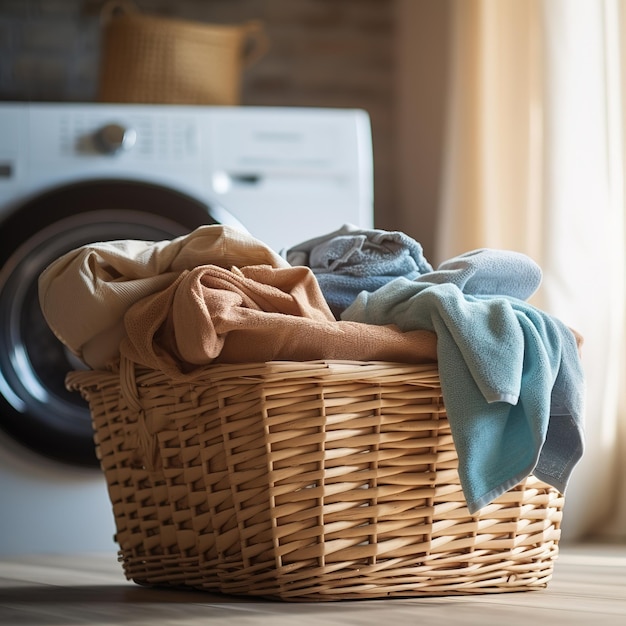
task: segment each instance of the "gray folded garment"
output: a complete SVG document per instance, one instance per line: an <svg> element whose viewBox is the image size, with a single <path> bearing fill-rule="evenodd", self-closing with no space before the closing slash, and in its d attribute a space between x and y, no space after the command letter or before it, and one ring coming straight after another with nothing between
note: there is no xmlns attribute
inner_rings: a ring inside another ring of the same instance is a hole
<svg viewBox="0 0 626 626"><path fill-rule="evenodd" d="M354 300L361 291L373 292L395 278L402 276L411 280L432 271L432 267L424 257L422 247L419 243L404 233L397 231L388 231L377 229L362 229L350 224L346 224L336 231L301 243L286 251L286 259L292 266L301 265L310 267L317 279L323 294L333 314L338 320L341 314Z"/></svg>

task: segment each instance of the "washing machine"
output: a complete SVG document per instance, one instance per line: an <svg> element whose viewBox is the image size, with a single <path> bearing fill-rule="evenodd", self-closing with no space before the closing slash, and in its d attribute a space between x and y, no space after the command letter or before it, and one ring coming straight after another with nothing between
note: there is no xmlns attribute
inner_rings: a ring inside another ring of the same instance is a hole
<svg viewBox="0 0 626 626"><path fill-rule="evenodd" d="M334 231L346 222L373 228L372 142L368 115L363 110L273 107L218 107L44 103L0 103L0 496L0 556L13 554L115 550L113 515L95 454L88 407L78 395L64 390L66 371L83 367L55 338L42 317L37 296L37 277L48 264L66 252L87 243L115 239L163 240L178 236L206 223L229 224L245 230L278 252L304 240Z"/></svg>

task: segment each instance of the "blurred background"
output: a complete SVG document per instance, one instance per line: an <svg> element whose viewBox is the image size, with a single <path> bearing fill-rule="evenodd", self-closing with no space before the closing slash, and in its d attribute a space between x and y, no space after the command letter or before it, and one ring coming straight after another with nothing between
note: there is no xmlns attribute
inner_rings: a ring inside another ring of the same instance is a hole
<svg viewBox="0 0 626 626"><path fill-rule="evenodd" d="M433 254L434 218L438 201L450 7L446 0L144 0L134 4L147 13L220 24L237 24L250 19L262 19L271 44L266 55L242 75L242 105L361 107L370 114L374 148L376 221L378 228L409 230L429 254ZM84 102L96 100L101 47L101 14L104 2L97 0L0 0L0 100ZM417 206L419 217L412 217Z"/></svg>

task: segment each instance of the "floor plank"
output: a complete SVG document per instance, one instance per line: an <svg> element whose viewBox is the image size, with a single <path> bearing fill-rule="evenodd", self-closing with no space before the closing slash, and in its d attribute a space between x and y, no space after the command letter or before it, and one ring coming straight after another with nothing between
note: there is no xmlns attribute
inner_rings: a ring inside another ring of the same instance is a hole
<svg viewBox="0 0 626 626"><path fill-rule="evenodd" d="M337 626L394 624L443 624L493 626L530 626L539 622L555 625L592 625L624 626L626 622L626 546L589 545L562 547L551 582L546 590L528 592L428 598L347 601L319 603L288 603L246 598L237 598L197 591L145 588L125 580L115 554L27 556L0 561L0 624L8 626L72 626L76 625L183 626L209 625L257 626L261 624L275 626L311 625Z"/></svg>

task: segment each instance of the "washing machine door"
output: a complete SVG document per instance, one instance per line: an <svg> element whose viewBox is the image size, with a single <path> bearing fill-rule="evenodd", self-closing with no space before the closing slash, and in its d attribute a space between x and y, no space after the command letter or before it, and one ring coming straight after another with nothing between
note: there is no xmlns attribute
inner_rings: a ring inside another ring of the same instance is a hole
<svg viewBox="0 0 626 626"><path fill-rule="evenodd" d="M54 336L43 317L38 300L38 277L51 262L67 252L85 244L116 239L164 240L185 234L203 224L237 222L222 207L207 205L171 189L140 182L103 180L67 185L37 196L24 203L0 224L0 426L12 439L42 455L70 465L97 466L88 406L78 393L69 393L63 385L67 371L84 367Z"/></svg>

